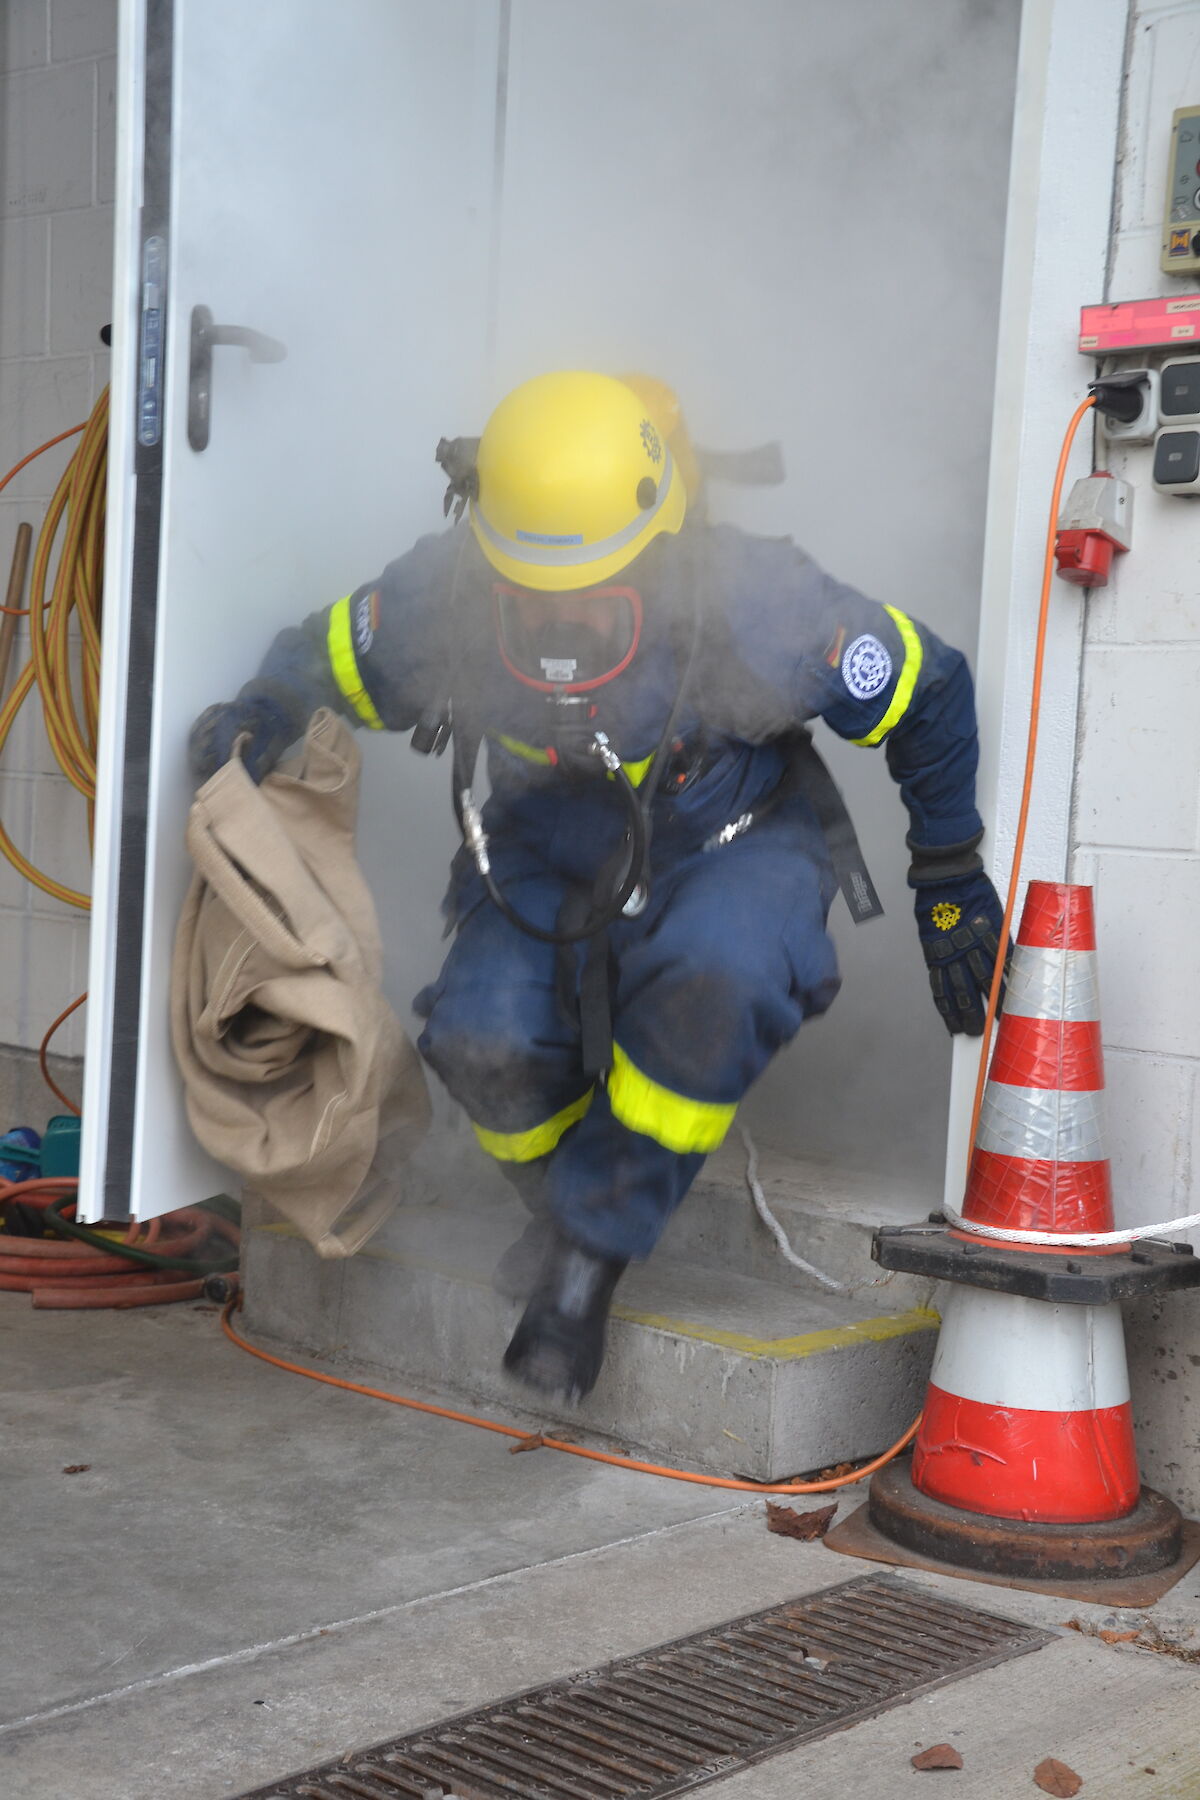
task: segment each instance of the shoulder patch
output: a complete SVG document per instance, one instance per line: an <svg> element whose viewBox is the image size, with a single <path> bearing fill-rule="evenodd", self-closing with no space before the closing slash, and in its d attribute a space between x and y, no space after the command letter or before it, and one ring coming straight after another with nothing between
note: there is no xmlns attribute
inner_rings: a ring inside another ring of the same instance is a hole
<svg viewBox="0 0 1200 1800"><path fill-rule="evenodd" d="M865 634L855 639L847 648L842 658L841 673L849 693L857 700L868 700L885 688L891 677L893 668L892 658L885 645L875 635Z"/></svg>

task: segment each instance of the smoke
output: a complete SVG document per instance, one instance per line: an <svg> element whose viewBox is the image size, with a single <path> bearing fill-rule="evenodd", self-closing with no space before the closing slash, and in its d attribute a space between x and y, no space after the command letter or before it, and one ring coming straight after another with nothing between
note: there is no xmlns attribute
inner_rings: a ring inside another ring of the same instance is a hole
<svg viewBox="0 0 1200 1800"><path fill-rule="evenodd" d="M620 0L598 9L581 0L517 0L506 61L505 132L488 402L544 367L644 368L675 386L697 442L736 449L776 438L783 444L789 479L773 490L713 486L713 513L767 535L790 535L840 577L919 618L971 653L976 623L1018 5L939 0L916 9L868 0L833 8L813 0L752 0L736 7L690 0ZM933 1009L905 882L907 821L879 753L853 749L821 729L819 742L848 798L888 916L856 930L837 901L833 921L845 986L830 1016L810 1025L758 1085L746 1115L765 1141L797 1155L834 1159L860 1169L940 1178L950 1046ZM477 429L487 406L455 429Z"/></svg>
<svg viewBox="0 0 1200 1800"><path fill-rule="evenodd" d="M920 618L970 652L975 638L1018 1L766 0L347 0L336 33L316 0L273 0L255 9L209 0L228 25L211 52L186 55L181 115L206 106L230 162L223 180L185 162L181 179L197 244L224 246L224 266L197 300L288 343L288 381L222 350L214 394L213 446L254 440L227 529L252 545L220 610L188 622L194 662L174 677L173 716L182 722L245 679L277 628L367 582L421 533L442 528L438 438L478 432L495 401L519 380L554 366L649 371L675 386L697 442L720 449L781 441L788 480L773 489L713 488L713 513L760 533L791 536L840 577ZM942 1161L949 1047L930 1000L904 880L906 820L879 752L856 751L822 732L820 742L850 803L888 917L855 931L834 904L843 994L758 1083L746 1116L765 1144L868 1171L936 1176ZM367 771L359 846L385 928L388 988L403 1014L444 955L438 906L455 842L447 762L417 759L402 740L364 732ZM283 526L261 516L256 485L264 459L297 499ZM257 114L263 93L286 93L297 128L286 142ZM230 580L207 546L187 546L209 580ZM253 436L270 406L270 443ZM328 39L318 60L296 46Z"/></svg>

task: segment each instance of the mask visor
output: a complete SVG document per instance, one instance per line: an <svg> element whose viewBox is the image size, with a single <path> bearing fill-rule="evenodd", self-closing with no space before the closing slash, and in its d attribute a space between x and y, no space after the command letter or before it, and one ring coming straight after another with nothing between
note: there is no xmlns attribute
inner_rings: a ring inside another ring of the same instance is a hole
<svg viewBox="0 0 1200 1800"><path fill-rule="evenodd" d="M643 615L641 595L629 586L605 586L551 595L498 583L493 588L497 632L501 656L506 668L523 684L542 692L583 693L599 687L624 672L635 654L641 634Z"/></svg>

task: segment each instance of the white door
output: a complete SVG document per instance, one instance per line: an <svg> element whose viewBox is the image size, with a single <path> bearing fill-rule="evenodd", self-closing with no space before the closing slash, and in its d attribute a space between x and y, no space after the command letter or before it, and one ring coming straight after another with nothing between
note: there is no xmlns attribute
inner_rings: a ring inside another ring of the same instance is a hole
<svg viewBox="0 0 1200 1800"><path fill-rule="evenodd" d="M484 383L500 9L469 0L124 0L121 14L119 196L105 658L82 1183L83 1216L152 1216L228 1187L229 1177L200 1152L187 1128L168 1039L166 993L173 929L188 875L181 837L191 790L184 751L189 723L210 700L228 697L252 674L275 631L367 579L417 533L441 523L437 438L471 429ZM390 932L398 986L437 959L436 895L451 839L444 763L433 773L393 742L380 829L420 833L421 858L376 843L375 862L389 868L388 913L414 920L412 936ZM215 325L248 329L269 343L213 350L208 446L189 442L189 356L194 308L208 307Z"/></svg>

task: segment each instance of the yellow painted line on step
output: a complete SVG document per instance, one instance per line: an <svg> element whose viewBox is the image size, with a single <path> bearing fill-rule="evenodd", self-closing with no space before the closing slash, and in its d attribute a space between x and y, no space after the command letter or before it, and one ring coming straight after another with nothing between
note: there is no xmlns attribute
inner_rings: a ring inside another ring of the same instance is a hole
<svg viewBox="0 0 1200 1800"><path fill-rule="evenodd" d="M939 1328L940 1317L931 1309L919 1308L895 1315L883 1315L845 1326L816 1331L793 1337L768 1340L659 1315L639 1313L615 1305L613 1315L625 1321L707 1342L754 1357L789 1360L850 1347L866 1342L883 1342L897 1337Z"/></svg>
<svg viewBox="0 0 1200 1800"><path fill-rule="evenodd" d="M786 1338L764 1339L663 1315L639 1312L619 1304L612 1307L613 1318L696 1340L758 1358L793 1360L871 1342L884 1342L898 1337L940 1328L940 1316L929 1308L918 1308L894 1315L881 1315L856 1323ZM491 1286L484 1278L416 1256L399 1254L378 1246L368 1246L356 1253L357 1260L379 1262L437 1276L482 1289ZM253 1232L305 1241L293 1225L273 1222L251 1228Z"/></svg>

